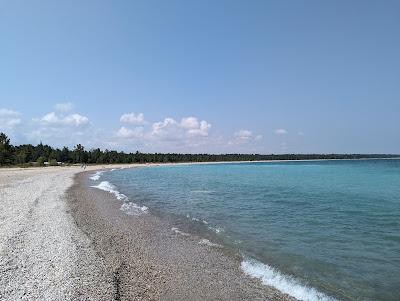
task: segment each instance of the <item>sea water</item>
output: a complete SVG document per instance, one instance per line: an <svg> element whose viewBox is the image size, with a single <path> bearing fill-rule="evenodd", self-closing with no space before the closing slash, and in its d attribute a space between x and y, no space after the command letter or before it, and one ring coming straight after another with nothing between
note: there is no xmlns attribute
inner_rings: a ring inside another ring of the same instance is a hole
<svg viewBox="0 0 400 301"><path fill-rule="evenodd" d="M124 195L137 206L155 214L164 214L176 217L176 231L186 232L179 230L184 219L187 224L198 225L187 229L198 229L204 237L203 242L234 248L243 255L241 267L244 272L301 300L400 300L400 160L343 160L339 161L320 161L187 165L164 166L117 170L102 174L100 179L95 178L93 182L99 185L104 181L113 185L113 190ZM207 231L212 232L217 241L212 242L213 235L207 236Z"/></svg>

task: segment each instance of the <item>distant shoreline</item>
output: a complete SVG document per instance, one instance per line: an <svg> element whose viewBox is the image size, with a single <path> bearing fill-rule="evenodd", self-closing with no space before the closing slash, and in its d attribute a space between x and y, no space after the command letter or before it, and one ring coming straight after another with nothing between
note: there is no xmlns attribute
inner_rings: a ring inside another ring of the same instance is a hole
<svg viewBox="0 0 400 301"><path fill-rule="evenodd" d="M137 167L150 166L161 166L184 165L192 165L215 164L224 164L247 163L258 163L291 162L307 162L330 161L354 161L377 160L400 160L400 156L398 157L389 157L385 158L381 157L365 158L356 158L324 159L305 159L263 160L234 161L206 161L172 162L165 162L167 163L160 162L138 163L113 163L105 164L90 163L84 164L88 167L92 167L89 169L93 171L100 169L125 168ZM68 164L55 166L36 166L22 167L17 165L5 166L0 166L0 168L5 169L22 169L43 168L66 167L64 168L81 166L83 163L76 163L72 164Z"/></svg>

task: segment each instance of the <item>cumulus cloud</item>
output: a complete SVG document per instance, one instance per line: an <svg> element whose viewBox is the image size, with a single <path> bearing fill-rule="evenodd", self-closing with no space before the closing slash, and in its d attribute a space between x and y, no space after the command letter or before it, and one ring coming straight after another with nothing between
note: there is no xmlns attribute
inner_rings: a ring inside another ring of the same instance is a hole
<svg viewBox="0 0 400 301"><path fill-rule="evenodd" d="M181 122L181 126L186 129L190 130L191 129L195 129L199 127L199 123L197 119L198 118L192 117L185 117L187 118L182 118Z"/></svg>
<svg viewBox="0 0 400 301"><path fill-rule="evenodd" d="M18 112L13 110L2 108L0 110L0 129L3 130L11 130L13 129L21 123L21 118L20 120L21 113Z"/></svg>
<svg viewBox="0 0 400 301"><path fill-rule="evenodd" d="M122 138L142 138L143 136L143 127L137 127L133 129L129 129L125 127L121 127L116 133L117 137Z"/></svg>
<svg viewBox="0 0 400 301"><path fill-rule="evenodd" d="M129 113L127 114L123 114L120 118L120 122L131 124L139 125L144 124L144 114L142 113L135 115L135 113Z"/></svg>
<svg viewBox="0 0 400 301"><path fill-rule="evenodd" d="M232 139L228 141L228 145L232 147L233 146L236 148L242 146L242 147L246 146L248 148L243 151L249 151L249 147L253 148L259 145L258 141L262 140L263 136L259 134L255 135L251 130L243 129L242 129L233 133L233 137Z"/></svg>
<svg viewBox="0 0 400 301"><path fill-rule="evenodd" d="M217 133L211 131L212 125L207 121L194 116L189 116L177 119L169 117L153 123L145 122L143 113L136 114L132 113L123 114L119 119L123 124L113 130L100 128L92 124L88 117L75 112L71 103L62 103L54 106L54 111L42 115L18 126L21 122L21 116L19 112L7 109L0 109L0 129L15 134L10 128L17 128L19 136L31 143L43 142L57 147L72 146L82 142L87 148L97 147L130 151L138 149L142 151L183 152L231 152L239 151L246 152L260 150L263 144L259 141L264 137L247 129L240 129L228 137L224 137Z"/></svg>
<svg viewBox="0 0 400 301"><path fill-rule="evenodd" d="M66 145L71 146L80 143L85 144L86 147L95 146L99 147L104 144L104 135L101 135L102 139L98 139L98 133L100 129L93 128L90 123L89 118L77 113L66 113L59 111L54 111L46 114L39 118L33 118L31 123L26 127L25 134L29 142L36 143L41 141L59 147ZM92 145L91 141L96 141Z"/></svg>
<svg viewBox="0 0 400 301"><path fill-rule="evenodd" d="M187 134L191 136L208 136L208 133L211 127L211 124L210 124L204 120L203 119L200 123L196 117L185 117L187 118L182 118L180 125L183 129L187 130Z"/></svg>
<svg viewBox="0 0 400 301"><path fill-rule="evenodd" d="M72 114L64 116L64 115L57 114L54 112L50 112L38 120L39 119L34 119L34 121L38 121L42 124L52 126L50 125L59 126L69 126L80 127L89 124L89 119L85 116L83 116L79 114Z"/></svg>
<svg viewBox="0 0 400 301"><path fill-rule="evenodd" d="M140 148L149 151L169 151L173 152L200 151L204 151L209 145L216 146L211 140L216 141L214 137L209 136L211 124L204 120L200 120L192 116L190 117L185 117L178 121L174 118L168 117L160 121L155 122L150 125L145 125L137 127L121 126L114 134L115 144L128 149L132 147Z"/></svg>
<svg viewBox="0 0 400 301"><path fill-rule="evenodd" d="M185 137L197 137L201 136L205 137L208 136L211 124L204 120L200 121L200 123L196 117L185 117L179 122L172 118L166 118L162 121L153 123L152 127L151 136L161 138L174 140L175 139L179 139Z"/></svg>
<svg viewBox="0 0 400 301"><path fill-rule="evenodd" d="M242 130L244 129L240 130L234 133L234 137L238 138L236 139L245 140L249 140L252 136L253 135L252 131L248 130Z"/></svg>
<svg viewBox="0 0 400 301"><path fill-rule="evenodd" d="M275 132L276 135L284 135L288 133L287 130L286 130L282 128L278 129L276 129Z"/></svg>
<svg viewBox="0 0 400 301"><path fill-rule="evenodd" d="M89 123L89 119L85 116L84 116L77 114L72 114L65 117L64 117L63 121L68 125L79 126L87 125Z"/></svg>
<svg viewBox="0 0 400 301"><path fill-rule="evenodd" d="M62 113L70 112L73 108L73 104L71 102L67 102L65 103L59 103L54 106L54 109L59 112L64 112Z"/></svg>

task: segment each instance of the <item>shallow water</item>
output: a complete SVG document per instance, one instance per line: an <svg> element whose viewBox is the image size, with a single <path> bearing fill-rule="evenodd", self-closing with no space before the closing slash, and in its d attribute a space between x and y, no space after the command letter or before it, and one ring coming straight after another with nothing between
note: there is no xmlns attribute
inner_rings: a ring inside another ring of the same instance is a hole
<svg viewBox="0 0 400 301"><path fill-rule="evenodd" d="M302 300L328 300L332 298L343 300L400 300L400 160L368 160L350 161L325 161L192 165L183 165L117 170L103 174L93 182L108 181L116 186L118 191L139 205L148 207L150 212L171 214L185 220L189 224L202 225L191 229L204 229L215 232L226 245L236 247L245 256L241 267L245 272Z"/></svg>

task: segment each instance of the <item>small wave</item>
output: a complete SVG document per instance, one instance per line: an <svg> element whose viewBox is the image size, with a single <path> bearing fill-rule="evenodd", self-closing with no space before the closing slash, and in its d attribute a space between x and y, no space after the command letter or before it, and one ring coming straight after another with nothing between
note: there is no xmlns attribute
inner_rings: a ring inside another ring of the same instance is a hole
<svg viewBox="0 0 400 301"><path fill-rule="evenodd" d="M205 245L212 247L222 248L223 246L219 244L213 243L207 239L201 239L198 243L198 244Z"/></svg>
<svg viewBox="0 0 400 301"><path fill-rule="evenodd" d="M260 279L264 285L268 285L276 288L282 292L287 294L299 300L310 301L334 301L337 300L324 294L320 292L315 289L302 284L297 280L289 276L284 275L274 268L258 261L250 258L243 260L241 266L242 270L251 277Z"/></svg>
<svg viewBox="0 0 400 301"><path fill-rule="evenodd" d="M179 228L174 227L170 229L172 230L170 231L176 232L174 233L179 234L183 236L189 236L191 235L187 233L180 230L179 229Z"/></svg>
<svg viewBox="0 0 400 301"><path fill-rule="evenodd" d="M91 180L96 181L100 179L100 176L106 171L97 171L97 172L93 174L90 178Z"/></svg>
<svg viewBox="0 0 400 301"><path fill-rule="evenodd" d="M112 194L119 200L123 201L124 202L119 209L123 211L127 214L132 215L139 215L143 213L147 213L148 211L148 207L144 206L140 206L134 203L129 201L129 198L125 195L119 192L114 185L107 181L103 181L97 185L91 187L106 191Z"/></svg>
<svg viewBox="0 0 400 301"><path fill-rule="evenodd" d="M90 187L96 188L101 190L106 191L114 195L119 200L128 201L128 200L127 196L119 192L114 185L107 181L103 181L97 185Z"/></svg>
<svg viewBox="0 0 400 301"><path fill-rule="evenodd" d="M191 216L188 214L187 213L186 217L191 220L196 222L200 222L206 225L208 225L208 222L206 220L198 218Z"/></svg>
<svg viewBox="0 0 400 301"><path fill-rule="evenodd" d="M140 206L132 202L126 202L121 205L120 210L124 211L126 214L131 215L139 215L143 213L147 213L148 211L148 207L144 206Z"/></svg>
<svg viewBox="0 0 400 301"><path fill-rule="evenodd" d="M209 226L208 228L218 234L221 234L219 233L224 232L224 229L220 227L215 227Z"/></svg>
<svg viewBox="0 0 400 301"><path fill-rule="evenodd" d="M205 194L209 193L213 193L215 191L207 190L192 190L191 193L205 193Z"/></svg>
<svg viewBox="0 0 400 301"><path fill-rule="evenodd" d="M200 219L197 218L189 215L188 213L186 216L186 217L191 220L193 221L200 222Z"/></svg>

